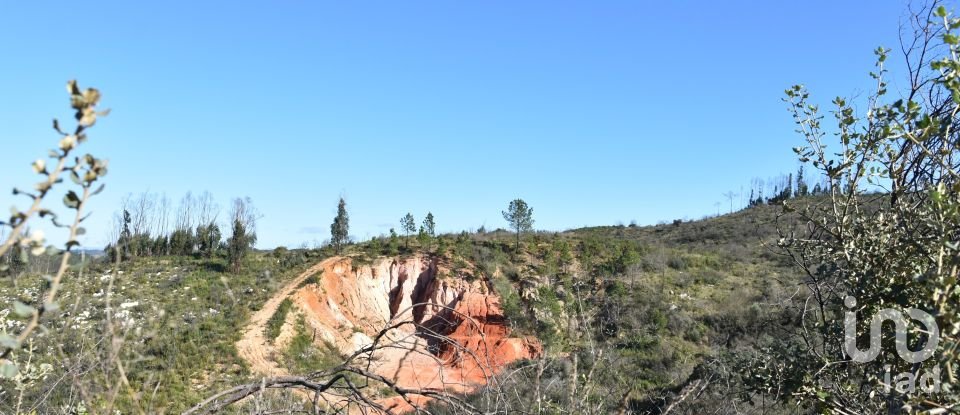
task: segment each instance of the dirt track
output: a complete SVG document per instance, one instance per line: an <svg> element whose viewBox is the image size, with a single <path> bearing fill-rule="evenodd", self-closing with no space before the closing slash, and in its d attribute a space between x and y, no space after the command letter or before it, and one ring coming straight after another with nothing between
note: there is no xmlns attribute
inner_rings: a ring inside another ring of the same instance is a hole
<svg viewBox="0 0 960 415"><path fill-rule="evenodd" d="M273 359L275 348L264 336L267 321L273 316L282 301L291 295L303 281L323 269L327 262L336 260L336 258L329 258L311 267L289 282L264 304L262 308L252 315L242 337L236 344L239 355L250 364L252 371L261 376L279 376L288 374L285 370L279 367Z"/></svg>

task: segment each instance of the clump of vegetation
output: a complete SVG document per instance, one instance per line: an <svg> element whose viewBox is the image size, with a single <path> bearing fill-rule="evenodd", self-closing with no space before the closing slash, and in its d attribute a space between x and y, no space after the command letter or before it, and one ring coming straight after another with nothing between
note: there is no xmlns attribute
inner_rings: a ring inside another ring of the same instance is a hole
<svg viewBox="0 0 960 415"><path fill-rule="evenodd" d="M295 326L295 334L284 351L282 359L284 364L291 373L310 373L333 368L343 363L344 358L340 353L336 346L317 340L313 332L309 330L302 315L297 318Z"/></svg>
<svg viewBox="0 0 960 415"><path fill-rule="evenodd" d="M256 236L255 227L257 214L250 199L238 198L234 200L233 209L231 213L232 223L232 234L230 238L227 242L227 255L228 261L233 272L239 272L244 259L248 252L256 244Z"/></svg>
<svg viewBox="0 0 960 415"><path fill-rule="evenodd" d="M311 275L306 278L299 284L297 288L302 288L309 285L314 284L318 284L323 273L323 270L318 272Z"/></svg>
<svg viewBox="0 0 960 415"><path fill-rule="evenodd" d="M279 336L282 328L285 323L287 315L292 307L293 303L289 298L282 300L274 314L267 321L265 329L265 337L271 341Z"/></svg>

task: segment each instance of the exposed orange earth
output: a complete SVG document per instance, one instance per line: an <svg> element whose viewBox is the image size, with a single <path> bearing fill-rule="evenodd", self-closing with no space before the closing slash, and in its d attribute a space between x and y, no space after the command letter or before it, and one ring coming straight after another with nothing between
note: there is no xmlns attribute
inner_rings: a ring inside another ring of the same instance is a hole
<svg viewBox="0 0 960 415"><path fill-rule="evenodd" d="M467 271L454 272L435 259L423 255L401 259L381 258L368 265L354 266L352 259L339 257L326 260L310 270L320 271L314 284L281 290L279 301L290 295L318 342L324 342L337 348L344 354L350 354L373 343L375 337L389 324L397 327L385 332L378 343L381 347L372 356L370 369L406 388L425 388L461 392L473 390L485 384L489 377L514 361L539 357L543 349L537 339L512 337L498 297L484 279L472 277ZM379 402L397 413L412 409L399 396ZM308 276L302 276L293 282L298 286ZM269 372L275 372L277 365L269 365ZM423 403L425 399L416 399L415 403ZM242 356L256 359L241 351Z"/></svg>

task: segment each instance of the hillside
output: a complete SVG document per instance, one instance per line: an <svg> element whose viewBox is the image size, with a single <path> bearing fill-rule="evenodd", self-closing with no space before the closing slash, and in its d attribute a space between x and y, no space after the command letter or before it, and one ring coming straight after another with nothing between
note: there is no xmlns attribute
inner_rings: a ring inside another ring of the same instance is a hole
<svg viewBox="0 0 960 415"><path fill-rule="evenodd" d="M257 375L300 374L335 367L352 351L363 346L406 307L422 331L431 314L466 307L470 295L492 295L509 330L480 327L484 340L470 347L473 329L432 323L432 327L487 362L486 348L498 348L504 332L515 338L534 337L545 358L536 364L519 364L509 377L495 381L498 395L511 388L522 391L539 382L549 399L537 404L558 409L569 404L566 393L581 389L585 404L595 403L612 411L624 405L638 410L663 406L707 364L736 349L749 350L776 333L758 310L783 301L798 290L798 279L789 266L767 244L779 207L762 206L699 221L641 227L623 226L585 228L558 233L539 232L524 238L520 252L515 251L513 235L497 232L440 236L428 246L392 247L385 239L349 246L345 254L353 264L337 271L316 263L332 255L329 251L281 250L257 253L246 260L242 274L230 272L222 258L173 257L137 258L118 265L100 258L72 272L66 282L60 315L49 322L51 330L31 343L38 355L56 356L47 373L34 382L53 385L63 380L56 374L95 369L105 354L124 367L123 387L117 389L112 378L85 377L74 385L90 394L115 392L120 412L176 413L225 388L255 379ZM34 302L41 280L37 277L2 281L2 301ZM483 376L465 374L475 386L457 390L479 397L493 392L490 388L474 389L514 359L540 355L516 351ZM450 364L442 346L403 346L429 358L419 365ZM82 399L58 391L37 411L47 413L76 404ZM267 394L258 405L289 405L300 398L282 393ZM396 281L399 263L421 280ZM96 343L93 336L78 333L93 329L112 342ZM496 314L466 312L492 325ZM12 328L24 321L7 314L3 323ZM11 412L12 401L4 400L0 412ZM250 345L260 350L260 359L252 359ZM411 306L419 302L433 304L429 310ZM270 297L269 313L257 312ZM444 374L444 382L456 384L463 382ZM244 412L245 400L229 410ZM406 368L393 368L399 379ZM706 395L700 405L712 405ZM384 400L396 394L380 393Z"/></svg>
<svg viewBox="0 0 960 415"><path fill-rule="evenodd" d="M66 11L40 2L13 2L2 10L3 56L12 64L0 66L2 145L0 239L0 415L294 414L329 415L668 415L957 414L960 409L960 21L955 0L889 3L797 2L757 5L741 2L457 2L395 2L175 3L83 2Z"/></svg>

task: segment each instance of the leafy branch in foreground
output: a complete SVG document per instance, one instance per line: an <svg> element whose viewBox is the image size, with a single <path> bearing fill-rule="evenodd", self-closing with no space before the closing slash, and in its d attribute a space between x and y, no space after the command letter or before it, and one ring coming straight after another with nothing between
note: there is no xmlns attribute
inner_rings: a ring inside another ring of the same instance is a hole
<svg viewBox="0 0 960 415"><path fill-rule="evenodd" d="M218 413L247 398L260 395L270 390L290 389L296 391L301 399L308 402L311 413L351 413L358 411L364 413L387 414L397 413L398 409L389 407L375 395L387 391L399 398L408 409L421 413L434 413L424 407L427 400L436 400L452 413L475 414L485 413L454 391L468 389L470 385L463 381L442 377L442 386L405 387L390 377L378 373L373 367L375 362L382 361L385 352L392 349L406 351L403 361L419 355L434 361L439 365L444 363L443 359L431 353L425 346L428 341L435 348L448 347L458 359L475 364L488 385L482 392L492 401L502 401L509 391L499 389L489 361L450 337L409 319L413 309L428 303L418 303L401 310L372 337L369 344L344 357L343 362L337 366L302 375L290 375L265 377L215 393L182 413L185 415ZM439 306L443 311L460 316L483 337L479 321L446 306ZM414 327L405 332L405 327Z"/></svg>
<svg viewBox="0 0 960 415"><path fill-rule="evenodd" d="M889 51L878 47L876 69L870 74L876 89L866 100L866 114L859 114L854 104L842 98L833 99L835 131L825 130L819 108L810 102L808 90L798 85L786 90L786 101L806 144L794 149L802 163L809 163L829 180L829 195L821 202L800 208L785 203L784 215L798 214L806 226L780 228L780 248L805 276L808 298L791 306L800 321L790 341L770 351L755 371L750 387L760 390L778 390L780 398L829 412L844 413L955 412L960 398L957 376L960 334L960 288L957 283L960 260L960 135L955 129L960 108L960 21L935 2L914 13L911 21L913 32L900 41L907 66L909 89L888 103L886 59ZM858 315L862 321L891 310L895 313L920 310L933 316L940 333L934 358L919 362L907 361L898 350L904 341L914 351L931 342L937 344L937 333L911 325L909 340L901 340L901 333L884 330L878 356L866 362L854 359L845 339L868 339L867 324L861 324L849 334L843 316ZM839 150L827 150L829 132L835 133ZM934 375L936 384L917 384L917 379L930 379Z"/></svg>
<svg viewBox="0 0 960 415"><path fill-rule="evenodd" d="M11 229L10 234L0 244L0 257L17 247L37 256L49 251L57 251L52 246L45 247L44 234L38 230L24 236L28 224L35 218L48 218L55 227L68 229L68 238L61 253L59 266L54 274L45 276L47 283L46 289L37 304L30 305L17 301L12 305L14 314L29 319L27 323L16 335L0 331L0 377L14 377L18 371L16 364L8 358L42 325L41 319L48 313L56 312L59 308L57 297L63 278L68 269L71 250L80 244L77 238L86 232L80 225L89 215L83 214L88 199L102 191L103 185L96 187L97 181L107 173L107 162L90 154L75 155L77 147L88 139L87 132L96 122L98 117L107 115L108 111L97 111L96 107L101 97L100 92L92 87L81 91L75 80L67 83L71 106L75 111L76 127L70 132L64 132L58 120L54 119L53 128L61 137L57 149L50 150L48 158L40 158L33 162L32 168L41 179L31 192L14 188L13 194L28 197L31 205L24 212L14 208L8 220L0 222L0 228L7 227ZM72 221L63 224L52 210L43 206L44 201L54 188L63 182L65 175L78 187L67 191L62 200L66 208L71 211ZM0 264L0 273L9 273L8 266Z"/></svg>

